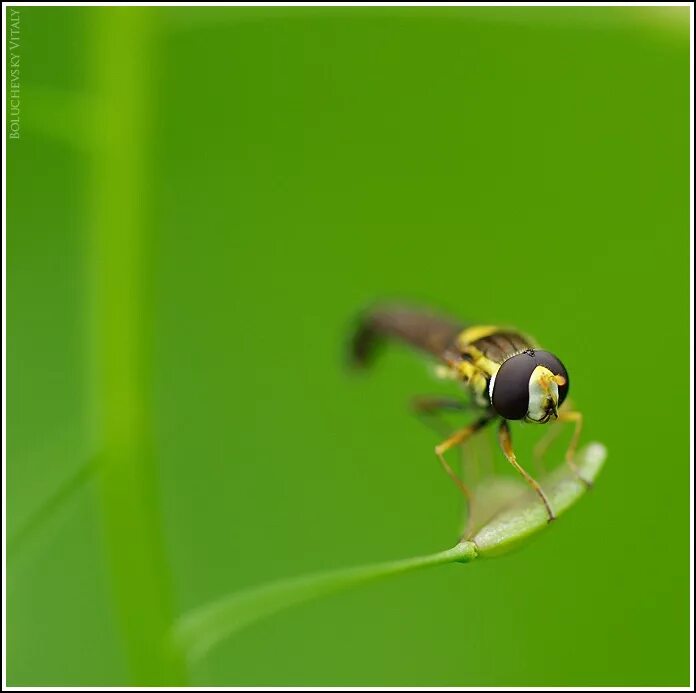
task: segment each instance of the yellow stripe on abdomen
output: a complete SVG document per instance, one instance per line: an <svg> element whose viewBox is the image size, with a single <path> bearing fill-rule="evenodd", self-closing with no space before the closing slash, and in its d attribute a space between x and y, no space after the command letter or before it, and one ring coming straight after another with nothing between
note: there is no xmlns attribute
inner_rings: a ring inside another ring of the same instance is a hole
<svg viewBox="0 0 696 693"><path fill-rule="evenodd" d="M472 326L462 331L457 338L457 344L462 350L468 345L478 340L500 331L502 329L498 326Z"/></svg>

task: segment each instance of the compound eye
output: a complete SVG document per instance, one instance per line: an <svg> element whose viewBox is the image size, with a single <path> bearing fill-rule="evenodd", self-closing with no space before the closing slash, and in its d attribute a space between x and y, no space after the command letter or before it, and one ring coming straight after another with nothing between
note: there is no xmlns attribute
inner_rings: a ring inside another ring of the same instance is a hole
<svg viewBox="0 0 696 693"><path fill-rule="evenodd" d="M569 389L569 376L562 362L554 355L547 351L541 350L535 350L535 355L537 364L545 367L555 375L561 375L565 380L564 384L558 386L558 392L559 396L558 403L559 408L567 396Z"/></svg>
<svg viewBox="0 0 696 693"><path fill-rule="evenodd" d="M491 394L491 404L498 414L506 419L515 420L524 418L527 414L529 403L529 384L531 375L538 364L535 357L539 352L528 351L513 356L505 361L500 367L496 375Z"/></svg>

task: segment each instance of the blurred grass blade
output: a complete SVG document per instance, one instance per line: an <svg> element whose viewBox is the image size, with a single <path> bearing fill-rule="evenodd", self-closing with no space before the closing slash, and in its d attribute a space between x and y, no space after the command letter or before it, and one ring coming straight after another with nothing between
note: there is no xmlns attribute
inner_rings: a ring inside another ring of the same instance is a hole
<svg viewBox="0 0 696 693"><path fill-rule="evenodd" d="M80 467L71 475L60 484L56 491L49 496L7 540L7 556L15 556L37 532L49 525L52 520L77 494L83 488L93 479L98 469L98 458L94 458L86 464Z"/></svg>
<svg viewBox="0 0 696 693"><path fill-rule="evenodd" d="M85 248L88 288L85 307L87 331L88 404L93 438L99 447L102 464L98 480L98 505L102 523L103 542L116 616L132 683L139 686L183 685L187 683L186 663L179 652L162 644L168 637L174 616L171 569L164 540L159 502L158 453L154 419L156 410L151 399L154 366L150 347L155 311L150 279L153 267L151 205L156 176L152 167L153 134L158 126L154 96L159 75L155 58L161 37L156 16L147 8L115 7L92 16L89 66L93 113L91 121L99 132L90 156L88 224Z"/></svg>
<svg viewBox="0 0 696 693"><path fill-rule="evenodd" d="M313 574L279 581L226 596L210 604L197 608L179 619L172 634L173 646L187 653L190 660L200 659L221 640L248 625L288 607L381 578L397 575L421 568L455 562L466 563L478 557L499 555L518 545L533 534L548 526L545 510L536 497L524 493L516 505L500 513L476 533L472 541L463 541L452 549L425 556ZM565 465L546 480L546 492L559 516L586 493L587 488ZM578 457L578 468L587 481L593 482L601 469L606 455L604 445L592 444L584 449Z"/></svg>

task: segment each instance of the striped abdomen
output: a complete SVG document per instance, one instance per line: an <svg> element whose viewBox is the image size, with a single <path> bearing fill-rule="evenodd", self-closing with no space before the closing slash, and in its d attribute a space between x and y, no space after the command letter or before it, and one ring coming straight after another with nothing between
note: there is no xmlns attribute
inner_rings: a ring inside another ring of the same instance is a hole
<svg viewBox="0 0 696 693"><path fill-rule="evenodd" d="M474 327L463 331L458 338L458 346L463 356L469 355L482 356L487 360L495 364L499 365L512 355L534 347L534 343L527 337L516 331L497 327Z"/></svg>

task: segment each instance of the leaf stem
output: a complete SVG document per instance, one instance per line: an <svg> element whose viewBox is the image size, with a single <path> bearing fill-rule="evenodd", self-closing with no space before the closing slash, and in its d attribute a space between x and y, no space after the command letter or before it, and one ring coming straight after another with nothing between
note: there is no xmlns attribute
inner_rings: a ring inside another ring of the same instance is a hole
<svg viewBox="0 0 696 693"><path fill-rule="evenodd" d="M182 650L187 652L192 660L200 658L218 641L251 623L285 608L319 597L382 578L398 575L422 568L456 562L466 563L477 557L476 547L470 542L463 542L451 549L423 556L325 572L279 581L230 595L220 600L192 611L179 621L173 635L173 641Z"/></svg>

